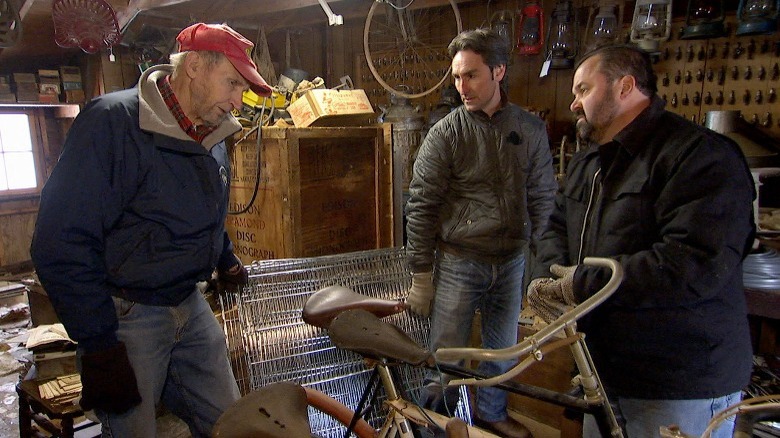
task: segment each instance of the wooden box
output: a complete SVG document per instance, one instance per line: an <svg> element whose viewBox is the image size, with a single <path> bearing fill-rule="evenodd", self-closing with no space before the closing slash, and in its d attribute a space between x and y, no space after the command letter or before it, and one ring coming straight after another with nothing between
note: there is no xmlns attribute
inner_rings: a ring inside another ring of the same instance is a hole
<svg viewBox="0 0 780 438"><path fill-rule="evenodd" d="M226 227L235 247L235 252L246 265L256 260L298 257L309 257L393 246L392 157L392 141L389 125L377 125L369 127L290 128L263 127L259 153L256 132L237 134L230 148L232 175L229 211L248 210L240 214L228 214Z"/></svg>

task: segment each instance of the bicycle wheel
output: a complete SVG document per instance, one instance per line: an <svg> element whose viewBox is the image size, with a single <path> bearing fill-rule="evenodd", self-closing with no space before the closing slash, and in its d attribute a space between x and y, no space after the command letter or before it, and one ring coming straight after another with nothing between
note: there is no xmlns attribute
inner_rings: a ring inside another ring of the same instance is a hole
<svg viewBox="0 0 780 438"><path fill-rule="evenodd" d="M387 91L410 99L425 96L440 87L450 75L449 59L446 49L448 44L462 29L461 18L456 4L451 0L444 6L424 8L414 4L414 0L377 0L372 5L367 15L364 30L364 51L368 66L375 79Z"/></svg>

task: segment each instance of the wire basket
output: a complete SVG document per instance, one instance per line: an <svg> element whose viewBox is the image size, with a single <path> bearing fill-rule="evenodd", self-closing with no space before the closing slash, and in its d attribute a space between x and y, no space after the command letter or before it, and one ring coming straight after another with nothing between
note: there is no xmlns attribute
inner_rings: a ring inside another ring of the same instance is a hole
<svg viewBox="0 0 780 438"><path fill-rule="evenodd" d="M325 330L307 324L302 320L301 311L307 299L316 291L327 286L341 285L371 297L393 300L404 298L411 282L404 248L386 248L310 258L270 260L255 262L249 267L249 282L241 292L222 297L223 321L234 371L242 395L273 382L290 381L322 391L353 409L357 406L371 375L358 354L335 348ZM400 328L421 345L428 346L429 320L403 312L384 318ZM343 437L344 427L330 417L310 409L310 420L313 433L323 437ZM422 385L425 370L399 365L400 383L409 399L416 400ZM365 419L378 428L384 416L380 409L381 403L375 403ZM469 421L467 391L463 390L457 415Z"/></svg>

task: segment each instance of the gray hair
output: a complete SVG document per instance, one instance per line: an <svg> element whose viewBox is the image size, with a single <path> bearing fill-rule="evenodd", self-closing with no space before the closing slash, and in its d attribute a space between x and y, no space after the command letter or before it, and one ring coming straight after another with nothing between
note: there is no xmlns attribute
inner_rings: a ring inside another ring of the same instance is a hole
<svg viewBox="0 0 780 438"><path fill-rule="evenodd" d="M198 51L198 53L205 61L207 66L212 67L221 61L226 57L223 53L215 51ZM176 76L178 72L184 63L184 60L190 51L185 51L176 53L169 55L170 63L174 68L173 76Z"/></svg>

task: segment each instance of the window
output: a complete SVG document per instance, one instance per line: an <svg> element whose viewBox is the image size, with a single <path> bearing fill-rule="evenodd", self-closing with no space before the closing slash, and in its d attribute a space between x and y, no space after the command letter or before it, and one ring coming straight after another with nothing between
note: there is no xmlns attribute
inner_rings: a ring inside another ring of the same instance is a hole
<svg viewBox="0 0 780 438"><path fill-rule="evenodd" d="M4 198L10 195L24 195L38 192L41 184L41 172L38 164L38 155L37 140L38 136L36 118L31 111L18 110L0 112L0 198Z"/></svg>

